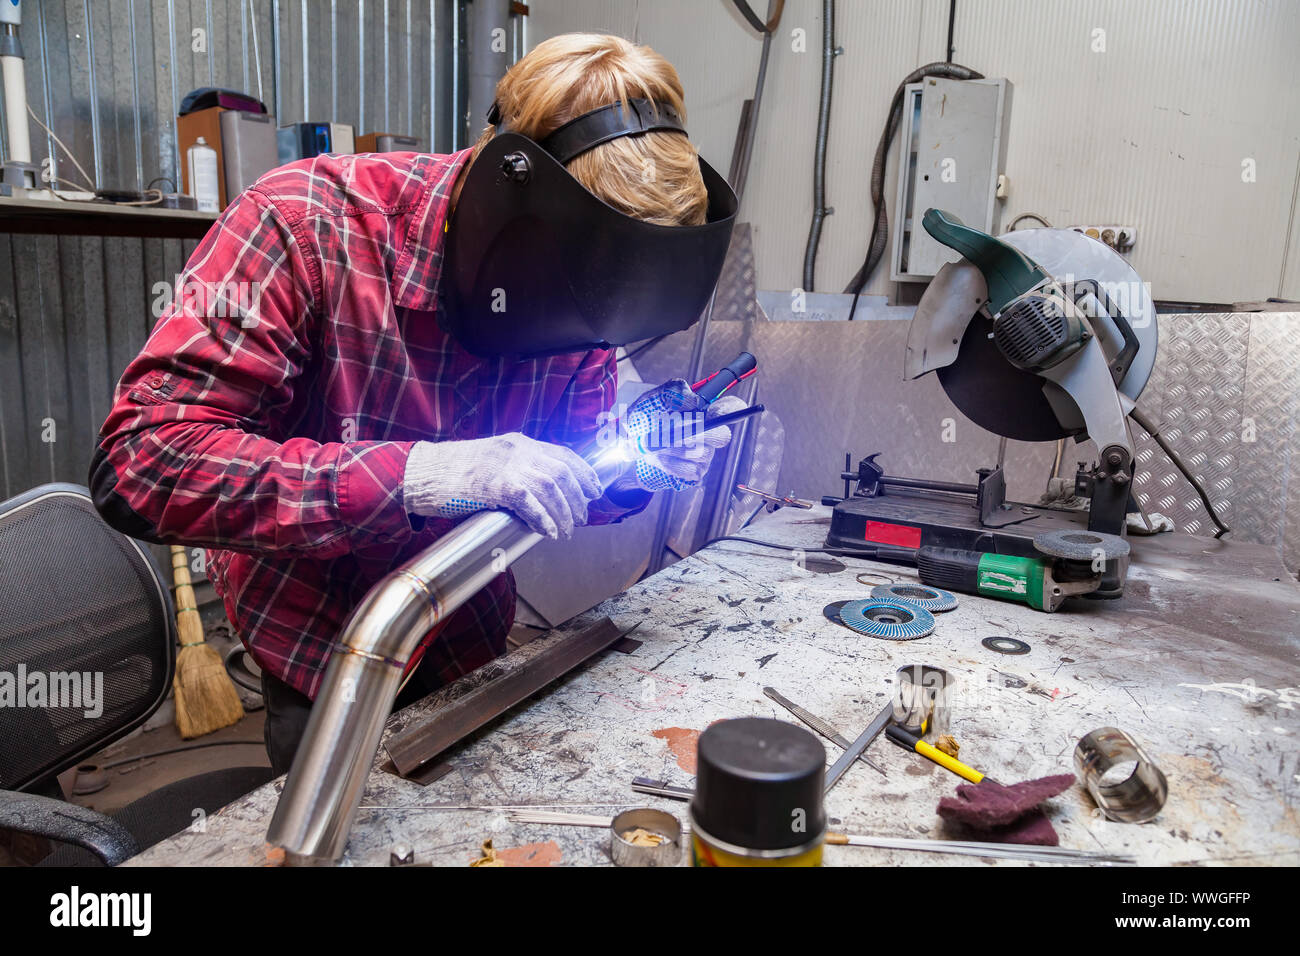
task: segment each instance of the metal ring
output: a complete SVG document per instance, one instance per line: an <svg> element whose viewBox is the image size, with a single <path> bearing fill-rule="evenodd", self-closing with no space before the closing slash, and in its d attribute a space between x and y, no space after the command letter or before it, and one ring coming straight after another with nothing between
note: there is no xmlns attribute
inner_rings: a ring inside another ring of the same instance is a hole
<svg viewBox="0 0 1300 956"><path fill-rule="evenodd" d="M1143 823L1156 817L1167 800L1168 786L1164 774L1132 737L1118 727L1104 727L1085 735L1076 746L1074 754L1075 769L1099 808L1111 820L1127 823ZM1131 765L1132 769L1125 778L1111 779L1110 771L1120 767L1122 771Z"/></svg>
<svg viewBox="0 0 1300 956"><path fill-rule="evenodd" d="M858 583L866 585L876 585L881 584L888 585L894 583L896 579L887 574L880 572L865 571L857 574L856 579ZM880 579L876 581L864 581L863 577L874 577Z"/></svg>

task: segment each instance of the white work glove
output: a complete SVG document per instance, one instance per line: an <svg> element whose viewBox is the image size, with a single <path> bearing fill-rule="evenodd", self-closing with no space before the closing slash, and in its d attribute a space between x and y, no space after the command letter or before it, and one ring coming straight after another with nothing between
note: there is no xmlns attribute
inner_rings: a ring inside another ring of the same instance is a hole
<svg viewBox="0 0 1300 956"><path fill-rule="evenodd" d="M739 397L723 395L710 406L697 399L684 381L674 380L639 398L628 412L626 424L628 434L638 446L646 446L630 473L615 484L616 493L635 487L646 491L679 490L697 484L703 480L717 450L725 447L731 441L731 430L726 425L710 429L700 434L674 438L672 444L664 447L655 447L652 440L672 433L667 424L693 414L715 417L731 413L747 406Z"/></svg>
<svg viewBox="0 0 1300 956"><path fill-rule="evenodd" d="M586 524L588 503L602 496L603 489L594 469L569 448L536 440L518 432L504 435L463 441L419 442L413 446L405 468L402 499L407 512L423 516L457 518L482 510L502 508L513 512L535 532L550 538L569 537L577 526Z"/></svg>
<svg viewBox="0 0 1300 956"><path fill-rule="evenodd" d="M653 469L673 478L687 486L695 485L702 481L712 463L716 451L723 449L729 444L732 434L728 426L707 429L702 434L685 438L681 444L651 452L642 460ZM708 407L708 414L714 417L732 413L746 407L746 403L737 397L724 395ZM656 490L648 487L647 483L663 484L662 479L650 469L638 469L638 478L645 490Z"/></svg>

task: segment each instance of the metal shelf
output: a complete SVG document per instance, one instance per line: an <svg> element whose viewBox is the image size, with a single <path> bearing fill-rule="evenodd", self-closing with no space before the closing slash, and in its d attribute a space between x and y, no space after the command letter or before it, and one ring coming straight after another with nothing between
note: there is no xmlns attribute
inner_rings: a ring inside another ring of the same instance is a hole
<svg viewBox="0 0 1300 956"><path fill-rule="evenodd" d="M56 199L42 200L0 195L0 232L9 233L96 236L124 236L201 239L217 218L217 214L187 210Z"/></svg>

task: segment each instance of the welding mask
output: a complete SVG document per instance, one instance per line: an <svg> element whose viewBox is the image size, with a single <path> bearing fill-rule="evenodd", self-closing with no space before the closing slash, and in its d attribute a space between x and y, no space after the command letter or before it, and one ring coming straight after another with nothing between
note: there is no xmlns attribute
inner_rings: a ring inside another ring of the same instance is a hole
<svg viewBox="0 0 1300 956"><path fill-rule="evenodd" d="M722 177L701 159L699 163L709 200L706 222L691 226L667 226L646 222L620 212L592 194L567 171L564 164L593 147L616 138L666 130L686 135L679 116L670 105L634 98L627 109L618 103L589 112L562 126L540 143L503 128L496 105L488 116L499 132L480 152L467 175L448 228L439 293L440 324L465 348L476 355L525 357L612 347L680 331L697 322L721 273L738 205L737 197Z"/></svg>

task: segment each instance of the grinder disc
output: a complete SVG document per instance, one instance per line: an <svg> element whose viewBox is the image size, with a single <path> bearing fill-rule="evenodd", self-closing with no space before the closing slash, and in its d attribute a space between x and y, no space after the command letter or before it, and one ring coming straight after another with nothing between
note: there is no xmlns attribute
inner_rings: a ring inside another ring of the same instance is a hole
<svg viewBox="0 0 1300 956"><path fill-rule="evenodd" d="M1111 560L1129 555L1130 551L1129 543L1119 536L1082 529L1066 529L1038 534L1033 539L1034 547L1039 551L1050 556L1076 561L1091 561L1099 555L1105 560Z"/></svg>
<svg viewBox="0 0 1300 956"><path fill-rule="evenodd" d="M839 601L826 605L823 609L824 616L829 620L837 624L844 624L840 614L841 609L850 601Z"/></svg>
<svg viewBox="0 0 1300 956"><path fill-rule="evenodd" d="M915 583L902 582L892 584L875 586L870 594L873 598L914 604L933 613L949 611L957 607L958 603L956 596L947 591Z"/></svg>
<svg viewBox="0 0 1300 956"><path fill-rule="evenodd" d="M933 632L935 621L930 612L916 605L898 601L873 599L849 601L839 609L841 623L859 633L886 640L905 641L923 637Z"/></svg>

